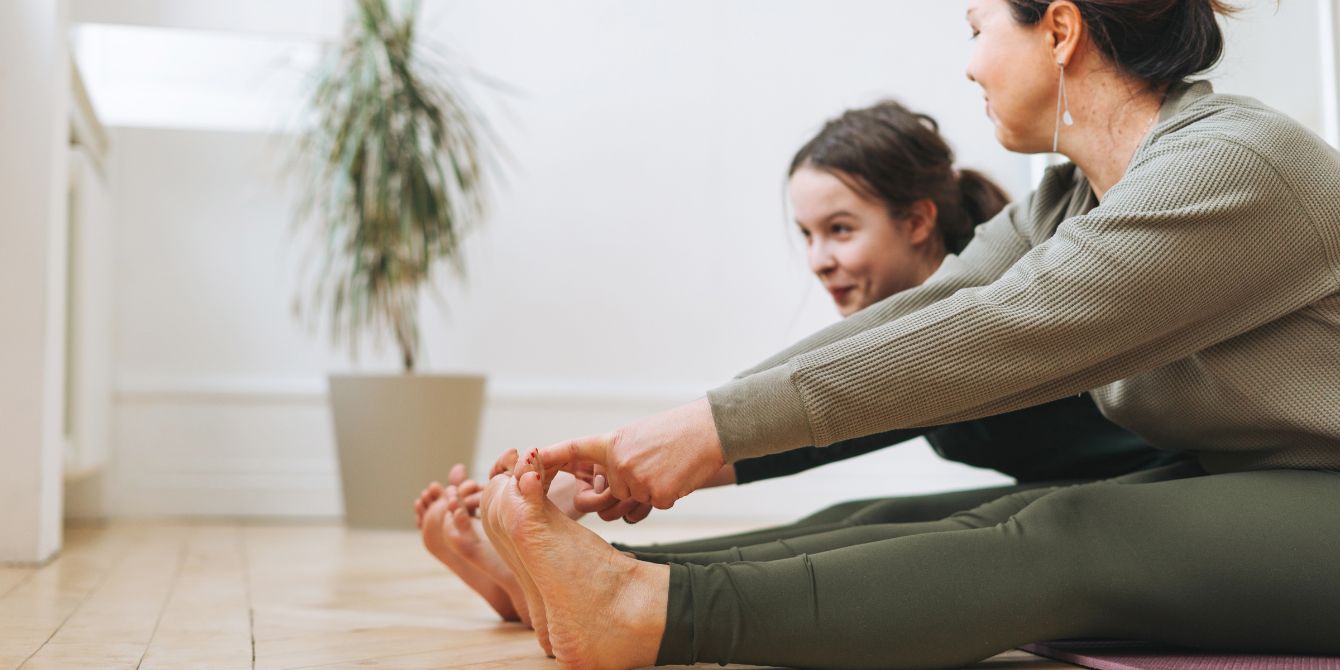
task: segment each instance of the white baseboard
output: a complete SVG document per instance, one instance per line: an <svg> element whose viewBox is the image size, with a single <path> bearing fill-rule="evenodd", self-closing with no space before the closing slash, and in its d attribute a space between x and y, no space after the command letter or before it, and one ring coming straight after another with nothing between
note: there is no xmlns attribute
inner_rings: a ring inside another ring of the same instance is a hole
<svg viewBox="0 0 1340 670"><path fill-rule="evenodd" d="M109 516L194 516L338 518L342 513L337 466L324 379L142 380L120 382L113 398L115 428L108 497ZM726 518L771 521L800 516L841 500L998 484L1008 481L998 474L945 463L921 441L781 480L701 492L679 503L673 513L679 518ZM608 430L634 419L700 397L702 389L536 381L501 381L490 384L473 475L485 473L495 455L510 447L525 448L570 437Z"/></svg>

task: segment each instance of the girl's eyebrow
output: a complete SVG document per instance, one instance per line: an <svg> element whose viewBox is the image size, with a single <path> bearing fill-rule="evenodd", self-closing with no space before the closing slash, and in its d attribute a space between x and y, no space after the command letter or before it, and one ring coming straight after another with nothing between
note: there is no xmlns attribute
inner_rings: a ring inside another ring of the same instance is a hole
<svg viewBox="0 0 1340 670"><path fill-rule="evenodd" d="M844 217L855 219L855 215L845 210L838 210L827 215L815 222L815 225L822 225L840 217ZM794 224L803 229L807 229L805 223L797 219Z"/></svg>
<svg viewBox="0 0 1340 670"><path fill-rule="evenodd" d="M838 210L824 217L819 223L825 223L839 217L844 216L851 218L855 218L855 215L845 210Z"/></svg>

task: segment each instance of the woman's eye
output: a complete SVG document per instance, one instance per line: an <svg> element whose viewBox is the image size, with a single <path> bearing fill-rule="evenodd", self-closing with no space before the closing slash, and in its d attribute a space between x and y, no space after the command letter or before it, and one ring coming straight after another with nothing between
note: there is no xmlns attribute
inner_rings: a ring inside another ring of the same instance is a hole
<svg viewBox="0 0 1340 670"><path fill-rule="evenodd" d="M975 29L971 31L970 40L974 40L980 35L980 31Z"/></svg>
<svg viewBox="0 0 1340 670"><path fill-rule="evenodd" d="M849 233L853 230L849 225L845 224L834 224L830 230L832 234L837 235Z"/></svg>

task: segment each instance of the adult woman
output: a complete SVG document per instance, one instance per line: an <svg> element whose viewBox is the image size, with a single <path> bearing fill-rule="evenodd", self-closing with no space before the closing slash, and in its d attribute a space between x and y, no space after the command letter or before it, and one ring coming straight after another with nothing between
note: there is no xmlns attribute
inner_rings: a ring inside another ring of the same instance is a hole
<svg viewBox="0 0 1340 670"><path fill-rule="evenodd" d="M1340 155L1297 123L1251 99L1213 94L1208 84L1183 81L1214 64L1223 46L1215 15L1228 9L1215 0L969 0L969 20L976 41L968 75L983 88L999 139L1008 149L1037 152L1056 147L1073 162L1050 171L1039 190L981 228L953 271L815 335L704 399L616 431L531 452L514 477L495 476L485 493L485 527L519 571L528 596L546 614L540 637L565 667L630 667L655 662L718 661L828 667L944 667L961 665L1029 640L1065 637L1135 637L1210 649L1339 654L1340 582L1331 575L1340 521L1340 413L1333 408L1340 386ZM1019 493L987 504L956 524L888 524L883 537L807 537L810 553L761 562L661 566L625 557L544 505L540 477L525 464L600 463L616 495L668 505L730 462L762 450L831 442L880 430L969 418L1063 396L1088 387L1106 414L1158 445L1191 449L1199 463L1100 483Z"/></svg>
<svg viewBox="0 0 1340 670"><path fill-rule="evenodd" d="M972 237L974 226L999 212L1009 200L1003 190L979 172L954 169L954 156L932 117L912 112L895 102L889 101L847 112L830 121L794 155L788 173L788 193L812 272L829 290L840 313L846 318L892 295L924 283L944 263L948 254L960 252ZM620 547L647 555L718 550L851 525L936 520L1010 493L1064 481L1111 477L1161 464L1178 455L1152 449L1139 438L1103 419L1088 396L1078 395L1003 415L933 428L908 429L862 437L822 449L809 448L751 458L723 467L711 484L745 483L794 473L922 436L946 459L994 469L1016 478L1018 485L934 495L856 501L835 505L789 525L724 537L648 547ZM445 487L430 484L415 504L427 548L488 600L505 619L527 617L523 599L501 597L519 591L511 574L480 545L464 516L444 523L457 506L452 501L477 489L459 468ZM572 502L574 482L567 481L562 494L551 491L550 498L584 512L597 512L607 519L641 520L651 507L583 492ZM431 509L442 498L447 509Z"/></svg>

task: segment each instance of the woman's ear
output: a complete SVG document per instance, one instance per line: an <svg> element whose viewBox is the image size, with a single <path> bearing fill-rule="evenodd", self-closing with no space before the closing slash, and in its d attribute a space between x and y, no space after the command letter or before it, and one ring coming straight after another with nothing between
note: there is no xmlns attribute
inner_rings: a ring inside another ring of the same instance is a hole
<svg viewBox="0 0 1340 670"><path fill-rule="evenodd" d="M1053 59L1056 63L1068 66L1083 38L1086 29L1081 12L1076 4L1070 0L1056 0L1049 5L1039 25L1049 40L1052 51Z"/></svg>

